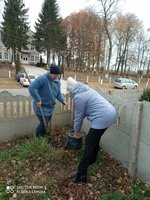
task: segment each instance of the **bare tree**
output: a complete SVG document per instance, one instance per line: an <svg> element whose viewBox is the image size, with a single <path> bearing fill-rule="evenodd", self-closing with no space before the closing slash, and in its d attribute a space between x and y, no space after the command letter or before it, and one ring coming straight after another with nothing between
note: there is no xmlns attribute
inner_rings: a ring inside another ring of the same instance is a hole
<svg viewBox="0 0 150 200"><path fill-rule="evenodd" d="M137 39L136 45L137 43L135 50L136 48L137 58L138 66L138 70L137 70L140 76L141 75L142 75L145 69L146 70L146 74L147 76L149 75L150 61L150 42L149 31L146 32L141 30L141 31L139 30L137 34L137 36L136 41Z"/></svg>
<svg viewBox="0 0 150 200"><path fill-rule="evenodd" d="M141 24L137 17L133 14L128 13L128 14L124 15L126 16L120 15L115 19L113 24L114 28L114 36L115 36L114 40L116 44L117 48L117 52L116 61L117 72L125 73L129 64L129 60L133 57L133 51L135 51L135 49L133 50L134 45L136 36L137 33L140 28Z"/></svg>
<svg viewBox="0 0 150 200"><path fill-rule="evenodd" d="M73 67L76 71L76 69L83 70L86 66L86 68L90 68L91 66L99 68L104 56L103 43L104 45L104 27L103 22L99 16L94 13L94 11L90 10L83 10L79 12L71 14L71 15L64 20L66 25L66 29L68 40L68 61L70 56L70 61L68 62L72 63Z"/></svg>
<svg viewBox="0 0 150 200"><path fill-rule="evenodd" d="M100 12L103 18L105 26L104 25L106 33L106 34L108 38L109 45L108 49L109 47L108 54L108 59L106 64L106 68L107 72L109 70L112 54L112 39L110 27L112 26L110 26L111 24L112 18L118 11L118 3L122 0L96 0L101 3L100 4L102 8Z"/></svg>

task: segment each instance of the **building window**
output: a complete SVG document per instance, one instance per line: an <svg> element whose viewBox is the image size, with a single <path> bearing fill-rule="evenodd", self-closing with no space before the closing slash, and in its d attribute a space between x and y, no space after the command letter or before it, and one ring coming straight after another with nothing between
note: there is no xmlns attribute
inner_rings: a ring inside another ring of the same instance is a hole
<svg viewBox="0 0 150 200"><path fill-rule="evenodd" d="M35 50L35 47L32 43L31 46L31 50Z"/></svg>
<svg viewBox="0 0 150 200"><path fill-rule="evenodd" d="M34 62L35 60L35 56L32 55L30 59L31 62Z"/></svg>
<svg viewBox="0 0 150 200"><path fill-rule="evenodd" d="M0 60L2 60L2 52L0 52Z"/></svg>
<svg viewBox="0 0 150 200"><path fill-rule="evenodd" d="M8 53L4 53L4 59L7 60L8 60Z"/></svg>
<svg viewBox="0 0 150 200"><path fill-rule="evenodd" d="M27 57L23 57L24 62L25 61L28 61L28 58Z"/></svg>

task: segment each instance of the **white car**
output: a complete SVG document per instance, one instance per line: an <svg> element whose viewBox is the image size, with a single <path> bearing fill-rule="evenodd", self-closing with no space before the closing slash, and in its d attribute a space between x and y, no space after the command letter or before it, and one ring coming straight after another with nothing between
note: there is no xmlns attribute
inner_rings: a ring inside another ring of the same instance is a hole
<svg viewBox="0 0 150 200"><path fill-rule="evenodd" d="M34 81L36 77L32 74L28 74L28 77L26 75L25 73L23 77L20 77L20 84L24 87L25 86L29 86L30 84L30 83L28 79L29 76L29 78L32 83Z"/></svg>
<svg viewBox="0 0 150 200"><path fill-rule="evenodd" d="M138 83L137 83L133 80L125 78L117 78L114 83L114 87L122 89L137 89L138 85Z"/></svg>

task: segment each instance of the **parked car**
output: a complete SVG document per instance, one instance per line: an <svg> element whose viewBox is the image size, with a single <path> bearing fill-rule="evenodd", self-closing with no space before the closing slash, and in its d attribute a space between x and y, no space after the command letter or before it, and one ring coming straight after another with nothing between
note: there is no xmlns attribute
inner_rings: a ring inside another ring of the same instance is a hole
<svg viewBox="0 0 150 200"><path fill-rule="evenodd" d="M25 73L23 76L24 77L20 77L20 84L24 87L25 86L29 86L30 84L30 83L27 76L26 75ZM32 74L28 74L30 81L33 82L34 81L36 77Z"/></svg>
<svg viewBox="0 0 150 200"><path fill-rule="evenodd" d="M137 83L133 80L125 78L117 78L116 80L115 78L114 87L124 89L136 89L138 87L138 83Z"/></svg>
<svg viewBox="0 0 150 200"><path fill-rule="evenodd" d="M15 78L17 81L18 82L20 82L20 77L22 77L26 74L22 71L20 71L16 73Z"/></svg>

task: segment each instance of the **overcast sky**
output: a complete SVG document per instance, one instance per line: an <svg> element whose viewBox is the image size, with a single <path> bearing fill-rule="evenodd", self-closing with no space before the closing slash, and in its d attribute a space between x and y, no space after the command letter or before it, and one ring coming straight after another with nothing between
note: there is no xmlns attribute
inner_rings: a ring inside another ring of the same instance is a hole
<svg viewBox="0 0 150 200"><path fill-rule="evenodd" d="M148 6L149 0L124 0L124 2L121 7L123 13L132 12L130 13L135 13L138 17L138 18L144 22L144 25L146 29L150 27L150 22L149 17L150 19L149 8L149 4ZM96 0L57 0L60 10L60 15L64 18L74 11L77 12L81 9L83 9L89 6L92 6L96 8L98 4L98 1ZM42 7L41 7L44 0L24 0L25 6L30 9L29 10L28 15L29 13L29 20L31 27L32 30L34 30L34 23L37 19L39 13ZM1 9L0 9L1 11L3 10Z"/></svg>
<svg viewBox="0 0 150 200"><path fill-rule="evenodd" d="M138 17L138 18L144 22L145 29L150 27L150 23L149 16L150 18L149 9L149 0L124 0L124 1L122 4L121 8L124 13L129 12L135 13ZM89 6L97 7L98 0L57 0L60 10L60 14L63 18L67 16L71 13L75 11L76 12ZM30 8L29 9L29 21L30 19L32 30L34 26L34 23L36 20L38 16L39 11L41 10L41 6L44 1L45 0L24 0L26 7Z"/></svg>

